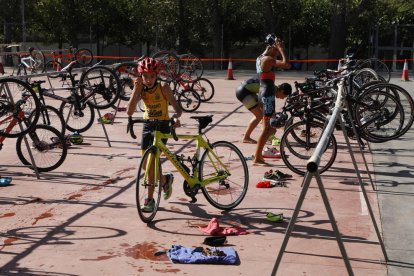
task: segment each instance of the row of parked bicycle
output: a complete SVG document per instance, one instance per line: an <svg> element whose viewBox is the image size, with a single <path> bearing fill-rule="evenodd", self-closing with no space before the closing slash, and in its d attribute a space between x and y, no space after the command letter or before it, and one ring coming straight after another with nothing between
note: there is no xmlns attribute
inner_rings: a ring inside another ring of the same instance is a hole
<svg viewBox="0 0 414 276"><path fill-rule="evenodd" d="M349 138L357 140L363 148L366 141L373 143L382 143L401 137L411 128L414 118L414 103L410 93L400 86L388 83L390 76L389 71L380 60L372 59L360 61L354 60L351 56L344 59L342 67L337 70L324 70L314 73L313 77L307 78L301 83L295 82L296 90L286 101L282 111L274 118L273 123L278 126L284 126L285 130L280 140L280 151L282 159L289 169L298 174L303 175L307 172L307 162L312 155L321 137L329 118L329 114L337 99L339 82L343 83L344 105L341 111L341 118L336 123L336 130L343 130ZM322 156L318 172L322 173L330 168L334 163L338 147L334 132L330 137L329 143ZM381 63L380 67L372 66Z"/></svg>
<svg viewBox="0 0 414 276"><path fill-rule="evenodd" d="M81 69L75 69L79 63L79 60L74 60L59 70L52 70L40 75L48 77L44 79L38 79L34 73L18 77L11 76L0 79L0 151L6 138L17 138L16 151L23 164L30 166L34 163L39 172L51 171L59 167L65 160L68 146L65 137L65 130L80 133L87 131L92 126L95 119L97 110L115 107L118 100L128 100L132 89L133 78L137 77L136 61L104 66L99 64ZM214 88L210 81L201 77L203 68L200 60L193 56L179 57L170 52L164 51L158 53L156 57L162 64L161 80L172 84L179 103L185 111L191 112L197 109L202 101L209 101L214 96ZM58 79L62 83L61 87L52 87ZM52 104L48 104L47 98L54 100ZM24 143L27 138L28 144ZM64 93L64 97L60 92Z"/></svg>
<svg viewBox="0 0 414 276"><path fill-rule="evenodd" d="M178 55L170 51L163 51L154 52L152 56L162 61L164 67L160 76L161 80L169 83L175 96L183 110L187 112L192 112L197 110L202 102L206 102L212 99L214 95L214 85L207 79L202 77L204 71L202 62L199 58L190 53ZM75 61L76 67L86 67L92 65L94 58L93 54L89 49L83 48L78 49L72 47L62 50L52 50L42 51L31 47L28 52L18 53L14 54L19 58L16 74L13 69L12 75L20 76L41 73L54 73L59 71L68 64ZM121 100L129 100L129 96L132 91L133 85L130 81L132 77L137 77L136 63L140 58L133 61L114 64L112 68L117 72L121 80L124 89L121 96ZM140 102L138 107L142 110L142 102Z"/></svg>

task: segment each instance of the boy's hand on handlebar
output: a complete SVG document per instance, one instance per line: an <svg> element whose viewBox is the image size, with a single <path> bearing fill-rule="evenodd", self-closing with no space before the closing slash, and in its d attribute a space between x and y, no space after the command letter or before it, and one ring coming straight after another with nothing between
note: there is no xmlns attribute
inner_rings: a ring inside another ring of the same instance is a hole
<svg viewBox="0 0 414 276"><path fill-rule="evenodd" d="M175 128L181 127L181 124L179 119L177 118L172 118L174 122L174 124L172 124L172 127Z"/></svg>

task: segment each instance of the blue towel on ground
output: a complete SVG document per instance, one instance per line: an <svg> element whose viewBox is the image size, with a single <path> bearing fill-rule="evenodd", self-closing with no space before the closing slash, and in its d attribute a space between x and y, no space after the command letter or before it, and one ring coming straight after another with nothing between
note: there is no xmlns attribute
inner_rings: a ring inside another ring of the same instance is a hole
<svg viewBox="0 0 414 276"><path fill-rule="evenodd" d="M225 253L225 256L209 256L204 254L200 252L195 251L195 248L188 247L184 247L180 245L172 245L171 249L167 253L168 256L173 263L198 264L202 263L205 264L237 264L238 258L236 251L231 247L209 247L210 251L214 252L215 250L219 250Z"/></svg>

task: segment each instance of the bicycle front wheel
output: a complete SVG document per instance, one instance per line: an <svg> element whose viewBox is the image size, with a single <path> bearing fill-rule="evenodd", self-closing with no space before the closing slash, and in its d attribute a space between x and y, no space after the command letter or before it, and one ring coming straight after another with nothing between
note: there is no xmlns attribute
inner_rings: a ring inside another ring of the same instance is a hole
<svg viewBox="0 0 414 276"><path fill-rule="evenodd" d="M182 110L186 112L191 112L196 111L199 107L201 103L201 99L198 93L191 89L187 89L180 92L178 96L178 103Z"/></svg>
<svg viewBox="0 0 414 276"><path fill-rule="evenodd" d="M247 192L249 181L249 173L246 161L240 150L232 143L225 141L217 141L211 145L212 151L208 150L203 153L200 161L199 176L202 181L221 176L227 175L225 178L208 184L201 189L205 197L210 204L215 207L222 210L229 210L234 208L240 204L244 198ZM213 155L213 151L216 156Z"/></svg>
<svg viewBox="0 0 414 276"><path fill-rule="evenodd" d="M66 126L62 115L56 108L48 105L44 105L46 106L41 106L40 110L40 114L38 122L40 124L48 125L53 127L57 129L63 136L65 133ZM31 119L35 117L36 114L34 110L29 116L29 120L33 120Z"/></svg>
<svg viewBox="0 0 414 276"><path fill-rule="evenodd" d="M33 131L27 134L29 146L35 162L35 165L39 172L49 172L59 167L64 161L67 155L67 145L62 134L56 129L47 125L37 125ZM16 151L19 158L24 165L28 165L33 167L29 153L25 143L23 140L23 136L17 138L16 143Z"/></svg>
<svg viewBox="0 0 414 276"><path fill-rule="evenodd" d="M111 107L118 99L122 88L121 87L119 79L116 73L112 70L107 67L103 66L95 66L82 73L80 80L80 87L81 93L83 97L89 98L88 102L97 109L105 109Z"/></svg>
<svg viewBox="0 0 414 276"><path fill-rule="evenodd" d="M312 155L323 133L324 125L317 122L300 121L291 125L291 126L286 129L281 139L280 151L283 161L290 170L300 175L304 175L307 171L307 164L308 160ZM321 157L318 172L322 173L331 167L336 157L337 151L337 145L335 137L331 135L328 145Z"/></svg>
<svg viewBox="0 0 414 276"><path fill-rule="evenodd" d="M161 195L161 172L159 168L157 171L157 176L154 169L155 165L154 164L160 162L155 162L156 154L156 147L151 147L144 152L141 160L136 180L136 202L138 213L140 218L143 222L147 223L151 222L154 218L158 209L160 203ZM152 171L152 174L146 172Z"/></svg>
<svg viewBox="0 0 414 276"><path fill-rule="evenodd" d="M40 102L36 94L28 84L20 80L12 78L4 78L0 80L0 136L15 138L26 134L34 128L38 120L40 112Z"/></svg>
<svg viewBox="0 0 414 276"><path fill-rule="evenodd" d="M212 99L214 95L215 91L214 85L208 79L204 78L201 78L196 81L193 82L191 88L199 94L202 102L206 102Z"/></svg>

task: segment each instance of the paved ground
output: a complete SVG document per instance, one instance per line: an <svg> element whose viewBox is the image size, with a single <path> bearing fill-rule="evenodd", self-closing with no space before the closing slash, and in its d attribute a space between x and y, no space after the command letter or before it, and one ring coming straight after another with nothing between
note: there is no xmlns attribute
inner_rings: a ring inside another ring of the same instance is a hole
<svg viewBox="0 0 414 276"><path fill-rule="evenodd" d="M0 174L13 177L13 185L0 188L0 275L163 275L167 273L179 275L270 275L288 223L271 223L264 218L267 212L283 212L288 218L295 208L303 178L297 175L284 188L258 189L254 186L268 168L249 164L250 182L248 194L240 206L230 212L222 212L214 208L199 194L197 204L190 204L181 189L182 179L176 176L172 199L164 202L153 223L145 226L139 219L135 206L134 181L139 160L138 144L126 134L126 113L119 113L113 125L106 125L111 143L109 147L100 124L96 124L85 135L85 144L71 148L64 164L54 172L41 174L41 179L37 179L31 170L21 165L15 152L14 140L8 138L0 155ZM410 275L414 273L412 221L403 217L402 212L407 218L412 212L412 153L408 145L412 139L412 133L395 142L374 149L374 159L368 150L365 154L371 170L375 168L375 175L378 192L373 192L370 185L365 186L379 226L383 227L388 255L394 262L387 268L352 164L341 134L337 133L339 152L334 166L322 178L355 275L393 275ZM312 182L277 275L347 275L328 217L315 181ZM202 105L198 114L214 114L213 127L206 132L211 141L226 140L233 142L248 156L254 152L255 146L239 142L251 114L241 106L234 96L235 87L252 73L234 71L235 80L225 80L225 72L207 72L216 88L216 94L212 101ZM192 247L201 246L205 236L197 227L206 224L214 217L218 218L221 227L239 226L247 231L249 235L229 236L227 245L237 250L240 261L236 266L171 264L164 256L153 256L156 251L168 249L174 244ZM277 77L279 82L303 80L304 74L281 72ZM181 132L193 132L195 126L185 113ZM170 147L185 154L191 151L185 141L179 141ZM288 172L281 160L274 160L271 168ZM358 166L364 170L360 156L357 152ZM369 184L364 173L364 181Z"/></svg>

